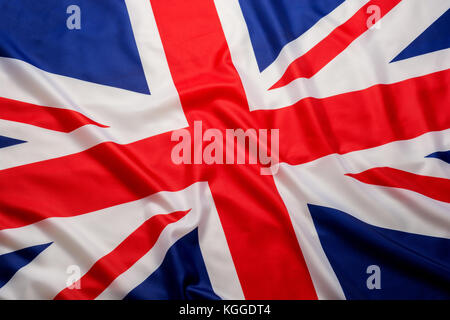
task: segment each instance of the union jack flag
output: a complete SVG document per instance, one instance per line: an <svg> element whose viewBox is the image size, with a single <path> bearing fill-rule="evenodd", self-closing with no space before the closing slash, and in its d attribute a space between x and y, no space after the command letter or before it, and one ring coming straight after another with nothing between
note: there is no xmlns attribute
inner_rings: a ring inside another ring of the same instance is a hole
<svg viewBox="0 0 450 320"><path fill-rule="evenodd" d="M450 299L450 0L0 0L0 299ZM185 130L194 135L194 122L201 121L203 128L223 133L228 129L279 129L277 173L261 175L262 163L236 164L177 164L172 160L173 134Z"/></svg>

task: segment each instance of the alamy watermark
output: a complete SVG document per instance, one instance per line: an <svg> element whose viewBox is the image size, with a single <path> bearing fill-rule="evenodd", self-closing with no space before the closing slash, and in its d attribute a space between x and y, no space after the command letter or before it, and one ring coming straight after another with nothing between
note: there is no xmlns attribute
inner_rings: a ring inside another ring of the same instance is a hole
<svg viewBox="0 0 450 320"><path fill-rule="evenodd" d="M367 267L366 272L366 273L371 275L366 279L366 285L369 290L372 290L377 289L377 290L381 289L381 270L379 266L377 265L371 265Z"/></svg>
<svg viewBox="0 0 450 320"><path fill-rule="evenodd" d="M68 5L66 12L69 16L66 21L66 25L69 30L80 30L81 28L81 10L79 6L75 5L70 5L69 7Z"/></svg>
<svg viewBox="0 0 450 320"><path fill-rule="evenodd" d="M66 282L67 288L71 290L76 289L78 290L81 289L81 280L80 282L81 274L81 270L79 266L77 265L69 265L66 270L66 273L69 275Z"/></svg>
<svg viewBox="0 0 450 320"><path fill-rule="evenodd" d="M366 12L369 16L367 20L366 19L366 24L367 28L372 30L375 29L380 29L381 27L381 22L378 21L381 19L381 8L377 5L371 5L367 7Z"/></svg>
<svg viewBox="0 0 450 320"><path fill-rule="evenodd" d="M184 129L173 131L171 137L172 141L179 142L172 148L171 157L174 164L205 164L209 165L218 164L261 164L260 171L261 175L268 175L277 174L279 167L279 129L248 129L244 131L243 129L228 129L222 130L210 128L203 131L202 121L194 121L193 130Z"/></svg>

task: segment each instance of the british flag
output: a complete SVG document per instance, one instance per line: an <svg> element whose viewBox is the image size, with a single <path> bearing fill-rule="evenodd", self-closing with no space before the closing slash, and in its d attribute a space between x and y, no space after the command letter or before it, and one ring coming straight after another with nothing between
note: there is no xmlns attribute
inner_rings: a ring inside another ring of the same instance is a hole
<svg viewBox="0 0 450 320"><path fill-rule="evenodd" d="M12 0L0 0L0 299L450 299L450 0ZM175 164L170 154L176 144L171 137L182 129L194 133L194 122L201 121L203 128L225 133L226 129L279 129L278 170L271 175L261 175L262 163L234 164Z"/></svg>

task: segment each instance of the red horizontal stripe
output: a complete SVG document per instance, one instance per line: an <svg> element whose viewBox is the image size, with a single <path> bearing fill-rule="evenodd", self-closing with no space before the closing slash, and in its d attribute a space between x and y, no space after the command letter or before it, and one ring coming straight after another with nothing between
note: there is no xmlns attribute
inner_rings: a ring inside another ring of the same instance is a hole
<svg viewBox="0 0 450 320"><path fill-rule="evenodd" d="M342 52L356 39L368 30L367 25L367 21L369 17L366 9L370 6L375 5L379 7L381 11L380 19L402 0L371 0L359 10L347 21L332 32L309 51L302 56L293 61L288 67L283 75L269 90L282 87L299 78L310 78L318 72Z"/></svg>
<svg viewBox="0 0 450 320"><path fill-rule="evenodd" d="M381 186L398 188L410 190L424 195L437 200L450 203L450 180L444 178L425 176L412 173L388 167L380 167L376 168L373 168L357 174L346 174L349 176L362 182L369 184Z"/></svg>
<svg viewBox="0 0 450 320"><path fill-rule="evenodd" d="M80 289L77 289L68 287L60 292L54 299L58 300L63 299L89 300L94 299L100 294L120 275L132 266L154 246L161 233L167 225L176 222L185 216L190 211L180 211L172 213L156 215L147 220L118 246L112 251L97 261L91 268L79 281Z"/></svg>
<svg viewBox="0 0 450 320"><path fill-rule="evenodd" d="M32 104L0 97L0 119L1 119L24 123L51 130L68 133L78 128L88 124L95 125L99 127L108 127L92 120L80 113L76 111L66 109L42 106Z"/></svg>
<svg viewBox="0 0 450 320"><path fill-rule="evenodd" d="M67 217L74 216L139 199L160 191L174 191L184 189L194 181L193 175L199 175L199 170L185 170L185 177L181 173L178 166L173 164L170 157L172 148L176 143L170 141L170 134L165 134L124 146L109 142L100 144L88 150L75 154L8 169L0 171L0 229L21 227L51 217Z"/></svg>
<svg viewBox="0 0 450 320"><path fill-rule="evenodd" d="M447 104L450 99L450 91L447 86L450 81L450 69L388 85L376 85L367 89L338 95L324 99L308 98L300 101L290 107L277 110L262 110L251 112L254 118L262 128L280 128L280 160L293 165L304 163L332 153L342 154L358 150L374 147L398 140L412 139L430 131L440 131L450 128L450 109Z"/></svg>
<svg viewBox="0 0 450 320"><path fill-rule="evenodd" d="M219 167L196 165L174 165L170 157L172 148L177 143L170 140L171 132L126 145L119 145L110 142L101 144L80 153L0 171L0 229L19 227L50 217L73 216L138 199L160 191L174 191L183 189L196 181L207 181ZM389 85L380 85L364 90L323 99L304 99L290 108L250 112L246 113L237 108L230 111L226 104L223 109L216 108L218 119L212 114L204 112L204 121L212 127L224 126L220 121L227 118L230 112L235 112L244 128L252 126L256 128L280 128L280 160L292 164L301 164L331 153L344 153L376 146L397 140L411 139L429 131L437 131L450 128L450 109L445 107L445 102L450 100L450 93L446 85L450 80L450 69L434 74Z"/></svg>

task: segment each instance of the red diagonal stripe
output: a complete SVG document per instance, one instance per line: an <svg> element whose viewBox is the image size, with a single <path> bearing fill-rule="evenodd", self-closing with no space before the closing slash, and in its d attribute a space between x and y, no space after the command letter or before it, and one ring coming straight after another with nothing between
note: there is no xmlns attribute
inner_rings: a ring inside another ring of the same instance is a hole
<svg viewBox="0 0 450 320"><path fill-rule="evenodd" d="M51 130L68 133L78 128L89 124L101 127L108 127L92 120L80 113L76 111L66 109L42 106L32 104L0 97L0 119L1 119L24 123Z"/></svg>
<svg viewBox="0 0 450 320"><path fill-rule="evenodd" d="M381 11L380 19L402 0L372 0L365 5L359 10L347 21L336 29L304 55L298 58L291 63L283 75L269 90L282 87L299 78L310 78L318 72L342 52L355 40L367 30L367 21L369 17L367 12L367 8L372 5L378 6Z"/></svg>
<svg viewBox="0 0 450 320"><path fill-rule="evenodd" d="M166 226L179 220L185 216L189 211L180 211L169 214L161 214L152 217L145 222L124 240L121 244L108 254L98 260L84 276L79 281L80 289L72 289L69 287L61 291L54 299L58 300L63 299L70 299L87 300L94 299L100 294L120 275L127 270L133 265L153 247L163 230Z"/></svg>
<svg viewBox="0 0 450 320"><path fill-rule="evenodd" d="M425 176L412 173L388 167L379 167L377 168L373 168L357 174L345 174L362 182L369 184L381 186L398 188L410 190L424 195L437 200L450 203L450 180L444 178Z"/></svg>

